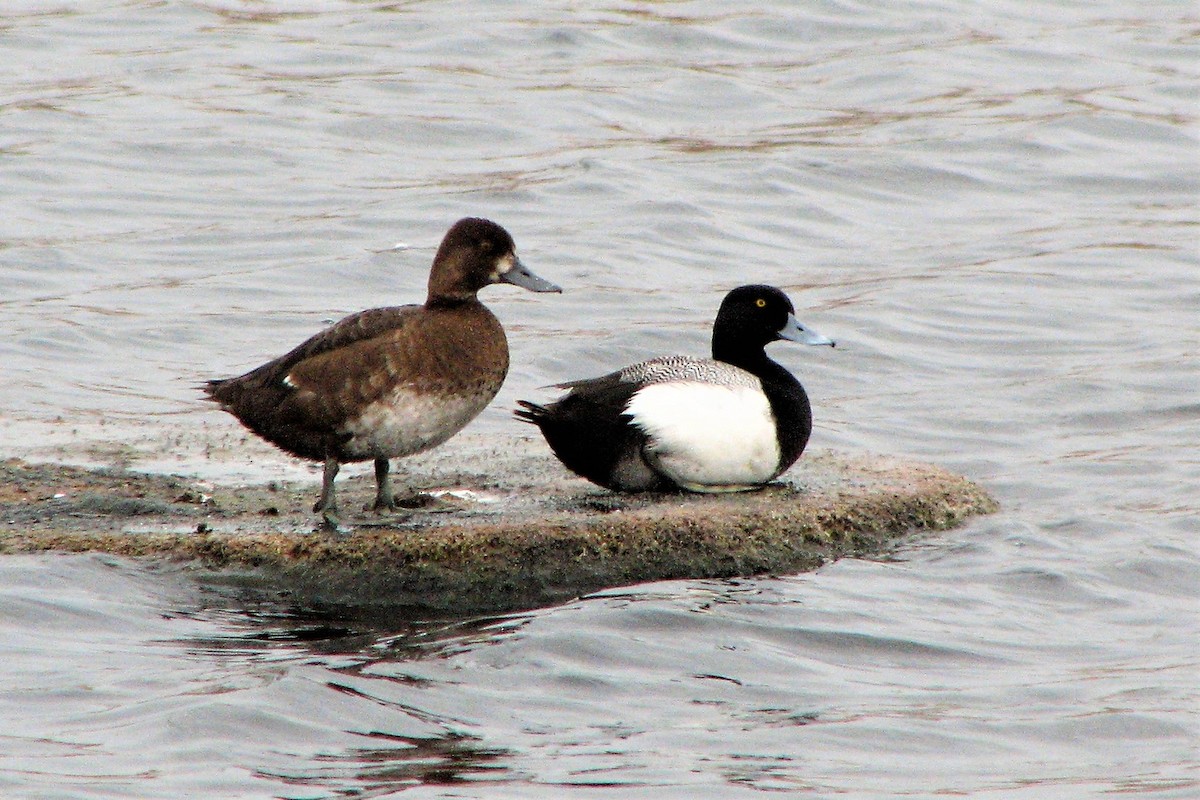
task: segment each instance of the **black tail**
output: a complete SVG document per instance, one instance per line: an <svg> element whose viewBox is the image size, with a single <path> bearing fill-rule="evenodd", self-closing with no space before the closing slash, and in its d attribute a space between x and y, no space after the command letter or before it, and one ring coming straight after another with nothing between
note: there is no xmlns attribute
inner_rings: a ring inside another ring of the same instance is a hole
<svg viewBox="0 0 1200 800"><path fill-rule="evenodd" d="M222 385L227 382L227 379L215 379L208 380L196 387L206 395L206 398L215 402L219 402L217 395Z"/></svg>
<svg viewBox="0 0 1200 800"><path fill-rule="evenodd" d="M514 417L520 421L540 426L547 417L549 412L545 407L529 401L517 400L518 404L523 408L513 411Z"/></svg>

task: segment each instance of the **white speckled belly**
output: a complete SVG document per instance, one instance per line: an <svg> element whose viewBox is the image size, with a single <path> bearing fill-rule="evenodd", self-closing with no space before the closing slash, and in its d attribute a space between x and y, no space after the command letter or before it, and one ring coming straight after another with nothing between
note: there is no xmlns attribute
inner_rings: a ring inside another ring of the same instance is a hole
<svg viewBox="0 0 1200 800"><path fill-rule="evenodd" d="M390 458L414 454L441 444L453 436L482 411L494 397L494 393L468 397L417 392L404 386L397 388L385 398L370 405L363 413L343 427L342 432L353 436L344 448L344 456L351 458Z"/></svg>

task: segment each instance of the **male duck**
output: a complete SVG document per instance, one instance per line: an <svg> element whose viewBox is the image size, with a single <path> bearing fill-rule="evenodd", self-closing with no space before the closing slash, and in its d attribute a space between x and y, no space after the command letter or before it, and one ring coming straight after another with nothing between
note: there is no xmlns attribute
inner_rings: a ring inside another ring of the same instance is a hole
<svg viewBox="0 0 1200 800"><path fill-rule="evenodd" d="M833 342L798 323L792 303L782 291L766 285L750 285L731 290L720 306L712 333L712 360L678 356L651 359L600 377L557 384L570 392L547 407L523 400L516 416L539 427L556 456L574 473L615 491L653 491L734 492L755 489L786 471L802 453L812 429L811 407L803 387L792 374L766 356L764 346L780 338L815 345L835 346Z"/></svg>
<svg viewBox="0 0 1200 800"><path fill-rule="evenodd" d="M452 225L433 259L425 304L377 308L350 315L281 356L239 377L207 381L204 392L250 430L285 451L302 458L324 462L323 488L315 508L330 525L337 525L334 480L341 463L374 460L377 489L374 505L376 511L393 507L396 501L389 481L389 459L419 453L445 442L483 410L496 394L507 374L509 357L505 333L498 319L477 299L477 291L490 284L509 283L536 292L560 292L559 287L534 275L518 260L513 239L502 227L486 219L466 218Z"/></svg>

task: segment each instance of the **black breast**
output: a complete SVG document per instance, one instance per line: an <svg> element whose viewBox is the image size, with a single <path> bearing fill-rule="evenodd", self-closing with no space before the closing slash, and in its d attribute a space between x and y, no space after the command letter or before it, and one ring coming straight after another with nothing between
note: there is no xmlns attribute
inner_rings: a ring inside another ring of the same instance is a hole
<svg viewBox="0 0 1200 800"><path fill-rule="evenodd" d="M777 474L786 471L801 455L811 434L813 422L810 403L804 388L794 376L780 365L770 362L776 368L760 375L766 395L776 421L776 432L780 455Z"/></svg>

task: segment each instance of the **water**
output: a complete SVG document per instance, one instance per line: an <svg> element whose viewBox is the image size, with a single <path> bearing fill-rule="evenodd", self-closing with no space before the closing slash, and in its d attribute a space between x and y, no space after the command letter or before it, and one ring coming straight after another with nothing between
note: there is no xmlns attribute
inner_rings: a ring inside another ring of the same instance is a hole
<svg viewBox="0 0 1200 800"><path fill-rule="evenodd" d="M840 341L834 352L775 345L774 355L802 376L816 407L813 447L877 451L941 463L989 486L1005 510L955 531L917 537L884 559L840 561L808 575L723 582L674 582L614 590L560 607L482 620L359 619L303 612L195 583L186 572L91 556L6 557L0 561L0 795L17 798L246 797L727 798L781 796L1200 797L1200 524L1198 46L1200 20L1192 3L730 3L247 3L10 4L0 25L0 452L240 478L310 470L260 451L249 465L206 458L205 443L231 432L232 421L196 401L195 382L258 364L350 310L420 299L433 247L458 216L484 214L510 228L528 265L568 290L551 298L496 287L485 295L510 332L514 367L506 387L469 436L528 436L507 417L517 398L546 396L537 387L663 353L701 353L722 292L741 282L775 282L796 297L805 322Z"/></svg>

